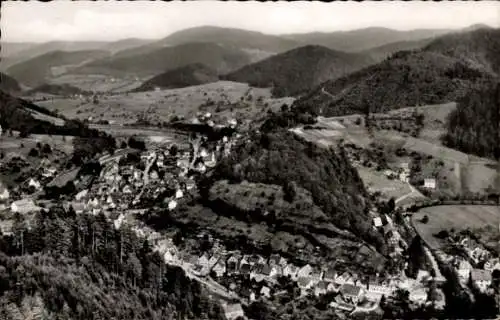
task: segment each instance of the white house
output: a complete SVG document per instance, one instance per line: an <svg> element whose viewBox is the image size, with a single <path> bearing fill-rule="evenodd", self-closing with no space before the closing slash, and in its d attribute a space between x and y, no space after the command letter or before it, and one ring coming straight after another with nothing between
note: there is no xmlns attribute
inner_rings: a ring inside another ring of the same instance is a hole
<svg viewBox="0 0 500 320"><path fill-rule="evenodd" d="M88 194L88 190L86 189L83 190L79 192L75 195L75 200L80 201L84 199Z"/></svg>
<svg viewBox="0 0 500 320"><path fill-rule="evenodd" d="M177 202L174 200L170 200L172 201L169 201L168 205L168 209L171 210L175 209L177 206Z"/></svg>
<svg viewBox="0 0 500 320"><path fill-rule="evenodd" d="M219 259L219 260L214 266L212 270L216 273L217 277L219 277L223 276L226 271L226 265L223 259Z"/></svg>
<svg viewBox="0 0 500 320"><path fill-rule="evenodd" d="M41 183L36 180L32 178L31 178L28 184L28 186L33 187L37 190L39 190L41 187Z"/></svg>
<svg viewBox="0 0 500 320"><path fill-rule="evenodd" d="M356 305L360 299L364 294L364 290L361 287L346 283L340 288L340 292L344 300L353 304Z"/></svg>
<svg viewBox="0 0 500 320"><path fill-rule="evenodd" d="M413 289L409 291L409 300L413 302L413 303L422 304L426 302L427 300L428 294L426 289L422 287L418 288L413 288Z"/></svg>
<svg viewBox="0 0 500 320"><path fill-rule="evenodd" d="M23 199L16 201L11 204L11 211L13 212L17 212L23 214L33 211L38 211L40 208L36 206L32 199L26 198L28 199Z"/></svg>
<svg viewBox="0 0 500 320"><path fill-rule="evenodd" d="M0 201L4 201L9 199L10 195L10 193L6 187L4 187L0 182Z"/></svg>
<svg viewBox="0 0 500 320"><path fill-rule="evenodd" d="M428 179L424 179L424 188L433 189L437 188L436 187L436 180L431 178L426 178Z"/></svg>
<svg viewBox="0 0 500 320"><path fill-rule="evenodd" d="M284 276L288 276L292 279L296 279L297 275L298 268L295 265L289 264L283 269L283 274Z"/></svg>
<svg viewBox="0 0 500 320"><path fill-rule="evenodd" d="M308 264L299 269L297 273L297 277L310 277L311 274L313 270L311 266Z"/></svg>
<svg viewBox="0 0 500 320"><path fill-rule="evenodd" d="M179 199L183 197L183 191L179 189L176 191L176 199Z"/></svg>
<svg viewBox="0 0 500 320"><path fill-rule="evenodd" d="M260 292L261 295L267 298L270 298L271 296L271 292L269 287L265 286L263 286Z"/></svg>
<svg viewBox="0 0 500 320"><path fill-rule="evenodd" d="M472 269L470 274L470 278L472 283L479 291L484 292L487 290L487 289L491 284L492 279L491 272L485 271L487 270L477 269Z"/></svg>
<svg viewBox="0 0 500 320"><path fill-rule="evenodd" d="M396 288L387 284L371 282L367 286L366 291L366 295L370 300L374 300L376 301L380 300L382 296L387 296L385 297L392 295L395 289Z"/></svg>
<svg viewBox="0 0 500 320"><path fill-rule="evenodd" d="M403 182L408 183L409 181L409 174L406 172L401 172L399 175L399 180Z"/></svg>
<svg viewBox="0 0 500 320"><path fill-rule="evenodd" d="M225 313L225 317L229 320L234 320L240 317L244 317L244 312L241 306L241 304L222 304Z"/></svg>
<svg viewBox="0 0 500 320"><path fill-rule="evenodd" d="M122 214L120 214L118 218L114 220L114 225L115 229L119 230L121 226L125 218L125 217L122 212Z"/></svg>
<svg viewBox="0 0 500 320"><path fill-rule="evenodd" d="M470 277L471 269L472 271L472 266L467 260L463 259L461 259L458 264L456 269L460 280L462 282L467 282Z"/></svg>
<svg viewBox="0 0 500 320"><path fill-rule="evenodd" d="M80 214L84 212L85 207L84 203L80 202L74 202L70 204L75 212L75 213Z"/></svg>
<svg viewBox="0 0 500 320"><path fill-rule="evenodd" d="M382 226L383 225L382 220L380 217L376 217L373 219L373 223L376 228L377 226L377 228Z"/></svg>

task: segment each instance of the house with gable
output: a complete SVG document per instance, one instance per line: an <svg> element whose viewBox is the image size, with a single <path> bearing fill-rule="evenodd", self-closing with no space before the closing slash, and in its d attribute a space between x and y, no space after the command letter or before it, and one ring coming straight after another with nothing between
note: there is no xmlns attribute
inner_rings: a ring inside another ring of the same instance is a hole
<svg viewBox="0 0 500 320"><path fill-rule="evenodd" d="M344 283L340 289L340 293L342 296L343 300L354 305L356 305L362 297L364 295L364 291L361 287L357 286L348 283Z"/></svg>
<svg viewBox="0 0 500 320"><path fill-rule="evenodd" d="M491 285L492 281L492 276L491 272L485 270L479 269L472 269L470 275L470 279L472 284L475 288L481 292L485 293L490 285Z"/></svg>
<svg viewBox="0 0 500 320"><path fill-rule="evenodd" d="M299 269L297 273L297 277L310 277L313 271L313 268L308 264Z"/></svg>
<svg viewBox="0 0 500 320"><path fill-rule="evenodd" d="M225 259L221 259L223 258L219 259L217 263L213 266L212 270L214 271L217 276L218 277L219 277L223 276L226 271L226 264L224 260Z"/></svg>
<svg viewBox="0 0 500 320"><path fill-rule="evenodd" d="M289 277L293 280L295 280L297 279L297 275L298 269L295 265L291 264L289 264L285 266L283 270L283 275Z"/></svg>
<svg viewBox="0 0 500 320"><path fill-rule="evenodd" d="M328 289L328 282L324 281L319 281L321 282L318 282L314 289L314 295L317 297L321 295L323 295L327 293L328 292L327 287Z"/></svg>
<svg viewBox="0 0 500 320"><path fill-rule="evenodd" d="M324 271L324 275L323 279L326 281L331 282L335 281L336 275L337 274L335 269L331 267L327 269L325 273Z"/></svg>

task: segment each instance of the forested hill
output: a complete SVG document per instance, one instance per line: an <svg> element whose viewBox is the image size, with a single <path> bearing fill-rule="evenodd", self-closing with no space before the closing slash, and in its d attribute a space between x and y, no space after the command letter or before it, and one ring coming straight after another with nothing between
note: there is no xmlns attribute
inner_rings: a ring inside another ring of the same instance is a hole
<svg viewBox="0 0 500 320"><path fill-rule="evenodd" d="M449 34L441 37L428 44L423 50L430 52L436 52L459 59L463 61L473 68L481 69L487 72L500 75L500 29L486 28L481 28L468 32L464 32Z"/></svg>
<svg viewBox="0 0 500 320"><path fill-rule="evenodd" d="M130 229L124 228L117 230L106 219L104 215L77 215L72 211L66 212L61 208L53 208L50 212L37 214L28 227L25 217L17 216L14 223L12 236L4 236L1 242L0 263L0 319L32 319L131 319L225 319L220 306L207 298L198 283L191 281L180 268L165 265L159 254L153 253L148 243L137 238Z"/></svg>
<svg viewBox="0 0 500 320"><path fill-rule="evenodd" d="M153 77L145 82L138 88L134 90L139 92L153 90L157 87L167 89L180 88L214 82L218 81L219 79L216 71L200 63L194 63L178 68L166 72Z"/></svg>
<svg viewBox="0 0 500 320"><path fill-rule="evenodd" d="M320 46L309 45L285 52L246 66L225 76L228 80L248 83L252 86L263 87L273 87L273 95L278 96L288 96L295 95L310 89L323 82L330 79L334 79L367 66L374 62L369 55L336 51Z"/></svg>
<svg viewBox="0 0 500 320"><path fill-rule="evenodd" d="M421 50L398 52L382 62L336 80L328 81L320 85L295 103L304 112L313 112L327 116L343 115L357 113L386 111L392 109L425 104L434 104L453 101L457 101L464 96L473 88L492 81L498 77L498 57L500 38L499 29L481 29L468 32L464 32L438 38Z"/></svg>
<svg viewBox="0 0 500 320"><path fill-rule="evenodd" d="M447 126L447 134L442 138L446 146L460 150L464 152L497 159L497 161L500 157L500 84L498 84L476 90L467 95L457 104L457 108L449 116Z"/></svg>
<svg viewBox="0 0 500 320"><path fill-rule="evenodd" d="M0 72L0 90L11 93L16 93L21 91L21 87L17 80L9 76L4 73Z"/></svg>
<svg viewBox="0 0 500 320"><path fill-rule="evenodd" d="M330 222L341 228L346 229L382 249L383 241L378 234L372 232L366 201L367 192L357 172L350 164L342 149L335 151L321 148L296 136L292 133L285 130L252 136L250 142L243 142L236 147L229 157L222 160L218 166L214 175L215 179L226 179L236 182L246 180L250 182L277 185L286 185L292 183L310 192L315 203L328 217L326 223Z"/></svg>

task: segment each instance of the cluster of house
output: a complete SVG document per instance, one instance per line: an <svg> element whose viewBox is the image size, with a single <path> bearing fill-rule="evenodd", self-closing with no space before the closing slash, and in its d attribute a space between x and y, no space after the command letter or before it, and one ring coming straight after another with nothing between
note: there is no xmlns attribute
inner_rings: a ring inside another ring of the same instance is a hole
<svg viewBox="0 0 500 320"><path fill-rule="evenodd" d="M410 170L409 165L407 162L403 162L397 170L392 170L390 169L384 170L384 174L387 178L392 179L398 179L403 182L408 183L410 178Z"/></svg>
<svg viewBox="0 0 500 320"><path fill-rule="evenodd" d="M404 239L401 236L399 232L395 226L393 221L391 217L387 214L379 215L376 211L372 212L373 217L373 228L383 234L386 242L392 250L392 254L395 255L400 256L403 252L408 246Z"/></svg>
<svg viewBox="0 0 500 320"><path fill-rule="evenodd" d="M214 122L217 121L212 115L212 113L208 112L197 112L195 118L194 116L191 120L191 124L205 124L211 127L220 128L228 127L234 129L238 126L238 121L234 118L227 119L225 123L218 123Z"/></svg>
<svg viewBox="0 0 500 320"><path fill-rule="evenodd" d="M460 281L463 285L470 284L483 293L487 293L489 290L492 283L492 272L495 270L500 270L500 259L497 257L492 257L491 253L480 244L467 236L463 236L458 242L459 246L463 249L467 256L467 258L454 256L449 258L451 263L458 275Z"/></svg>

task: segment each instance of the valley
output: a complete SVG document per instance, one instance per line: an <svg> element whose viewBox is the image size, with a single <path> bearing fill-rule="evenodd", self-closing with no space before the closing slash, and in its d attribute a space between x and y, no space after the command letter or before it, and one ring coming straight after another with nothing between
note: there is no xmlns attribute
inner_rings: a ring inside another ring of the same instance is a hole
<svg viewBox="0 0 500 320"><path fill-rule="evenodd" d="M499 313L492 301L500 296L498 229L500 191L499 152L500 94L499 29L479 25L460 29L435 28L404 31L376 27L347 31L276 34L211 26L192 27L155 39L128 38L116 41L54 41L43 43L5 43L5 58L0 63L0 275L5 293L1 298L0 316L38 314L65 319L215 319L237 320L455 318L460 314L472 318L482 310L489 316ZM31 289L18 293L15 280ZM480 273L488 284L474 278Z"/></svg>

